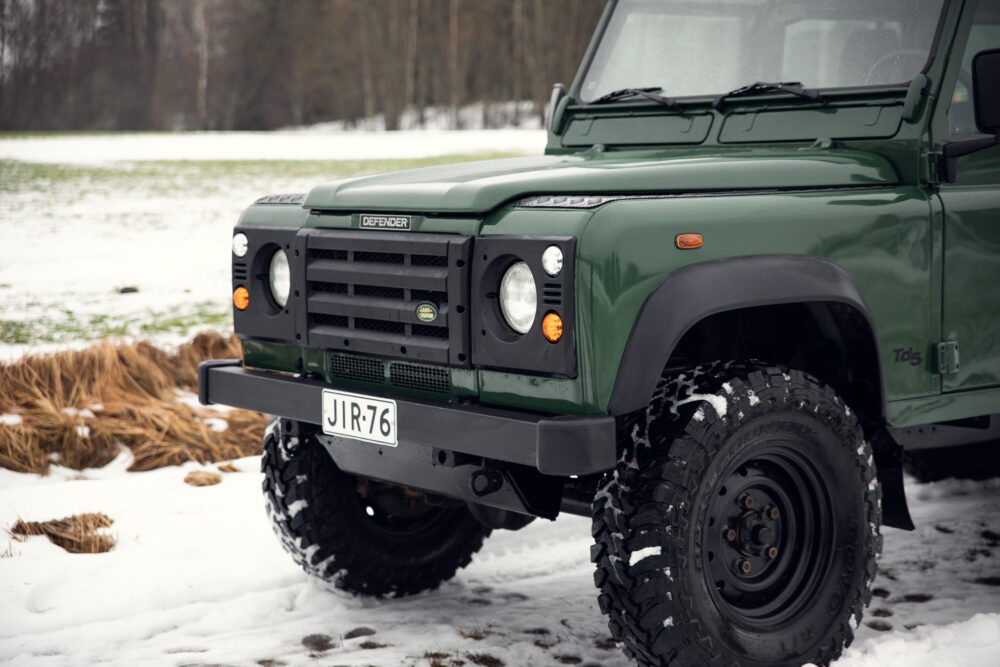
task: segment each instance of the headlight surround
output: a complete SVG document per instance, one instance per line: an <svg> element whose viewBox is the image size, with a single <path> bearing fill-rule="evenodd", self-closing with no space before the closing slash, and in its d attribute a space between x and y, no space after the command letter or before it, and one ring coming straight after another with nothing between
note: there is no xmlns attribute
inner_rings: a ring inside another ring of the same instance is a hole
<svg viewBox="0 0 1000 667"><path fill-rule="evenodd" d="M527 263L519 261L508 268L504 274L500 284L499 297L501 312L508 325L519 334L525 334L530 330L536 316L537 306L537 294L534 277Z"/></svg>
<svg viewBox="0 0 1000 667"><path fill-rule="evenodd" d="M272 296L277 304L282 308L286 306L290 290L290 270L287 256L284 250L278 249L273 255L270 261L269 272L269 285Z"/></svg>

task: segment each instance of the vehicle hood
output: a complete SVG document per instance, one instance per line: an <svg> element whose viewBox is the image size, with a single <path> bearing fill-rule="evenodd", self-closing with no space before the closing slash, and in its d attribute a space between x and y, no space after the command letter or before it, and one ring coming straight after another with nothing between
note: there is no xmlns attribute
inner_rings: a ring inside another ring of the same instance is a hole
<svg viewBox="0 0 1000 667"><path fill-rule="evenodd" d="M529 157L443 165L340 180L316 187L305 197L304 208L329 210L434 213L483 213L526 195L564 194L678 194L698 192L848 187L896 184L897 176L889 161L878 155L859 151L824 148L752 149L722 150L699 154L642 151L605 153L592 150L582 154Z"/></svg>

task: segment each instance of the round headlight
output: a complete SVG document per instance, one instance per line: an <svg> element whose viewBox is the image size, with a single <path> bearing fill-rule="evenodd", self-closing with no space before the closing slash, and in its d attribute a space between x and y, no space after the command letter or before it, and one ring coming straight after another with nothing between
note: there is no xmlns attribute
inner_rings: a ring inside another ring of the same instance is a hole
<svg viewBox="0 0 1000 667"><path fill-rule="evenodd" d="M518 262L510 267L505 273L501 281L500 290L500 303L503 316L512 329L521 334L527 333L530 329L535 318L537 306L537 294L533 275L527 264L523 262Z"/></svg>
<svg viewBox="0 0 1000 667"><path fill-rule="evenodd" d="M290 273L287 255L284 251L279 249L273 255L270 263L269 274L269 284L273 298L281 308L285 307L288 299L290 288Z"/></svg>
<svg viewBox="0 0 1000 667"><path fill-rule="evenodd" d="M236 233L232 239L232 250L235 256L242 258L247 254L248 248L248 239L246 235L242 233Z"/></svg>
<svg viewBox="0 0 1000 667"><path fill-rule="evenodd" d="M542 266L547 275L554 277L558 276L562 269L563 265L563 253L559 247L554 245L547 247L542 256Z"/></svg>

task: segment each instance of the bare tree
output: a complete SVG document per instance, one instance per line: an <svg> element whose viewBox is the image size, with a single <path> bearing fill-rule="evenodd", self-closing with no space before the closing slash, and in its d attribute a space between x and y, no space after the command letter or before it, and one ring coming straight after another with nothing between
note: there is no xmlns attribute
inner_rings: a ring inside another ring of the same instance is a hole
<svg viewBox="0 0 1000 667"><path fill-rule="evenodd" d="M193 20L193 29L195 40L196 66L195 97L196 116L199 129L206 129L208 125L207 109L209 49L208 38L208 27L206 19L205 0L194 0L191 8Z"/></svg>
<svg viewBox="0 0 1000 667"><path fill-rule="evenodd" d="M452 117L451 128L459 128L458 108L461 101L459 85L459 14L460 0L450 0L449 23L449 31L448 35L449 53L448 65L450 88L450 105Z"/></svg>
<svg viewBox="0 0 1000 667"><path fill-rule="evenodd" d="M457 110L464 104L481 103L486 125L523 121L507 102L529 99L541 110L554 79L568 82L606 0L211 0L0 0L0 129L147 129L172 128L261 129L336 119L355 122L383 112L387 128L397 127L406 109L447 108L452 127L462 124Z"/></svg>

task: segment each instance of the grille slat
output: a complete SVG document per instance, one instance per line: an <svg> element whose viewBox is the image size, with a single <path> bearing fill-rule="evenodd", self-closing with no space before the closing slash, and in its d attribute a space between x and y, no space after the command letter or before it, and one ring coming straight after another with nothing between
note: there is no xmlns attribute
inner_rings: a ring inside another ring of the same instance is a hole
<svg viewBox="0 0 1000 667"><path fill-rule="evenodd" d="M366 252L411 254L448 257L447 243L442 243L440 235L428 234L337 230L339 231L318 230L318 233L311 235L308 243L310 250L350 250Z"/></svg>
<svg viewBox="0 0 1000 667"><path fill-rule="evenodd" d="M385 345L396 348L417 345L428 348L432 352L447 354L448 348L448 340L427 339L419 341L414 341L403 335L378 331L362 330L346 327L320 325L310 328L310 340L323 347L344 349L343 340L351 341L350 349L371 354L382 354ZM400 356L398 351L391 356Z"/></svg>
<svg viewBox="0 0 1000 667"><path fill-rule="evenodd" d="M362 283L376 286L436 290L446 291L448 273L446 268L410 266L372 262L354 262L320 259L316 259L309 262L306 278L310 281L353 283Z"/></svg>
<svg viewBox="0 0 1000 667"><path fill-rule="evenodd" d="M428 301L438 302L443 299L414 299L407 301L392 298L360 296L356 292L355 296L350 296L345 293L314 293L308 299L308 308L310 313L317 313L358 317L366 317L396 322L420 323L414 312L417 306ZM440 305L438 309L438 321L441 326L446 326L448 313L447 305Z"/></svg>

